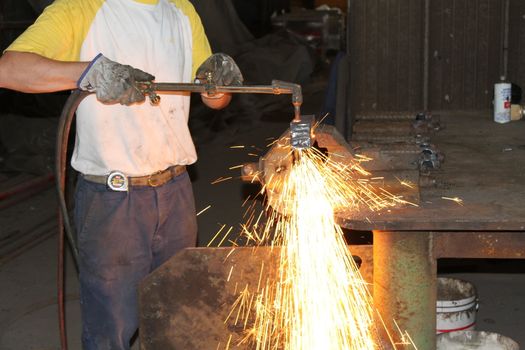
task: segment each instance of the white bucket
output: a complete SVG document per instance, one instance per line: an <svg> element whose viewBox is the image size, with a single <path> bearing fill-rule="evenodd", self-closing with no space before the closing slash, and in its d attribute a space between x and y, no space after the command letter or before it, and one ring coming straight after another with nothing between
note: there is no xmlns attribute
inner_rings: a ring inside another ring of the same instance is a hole
<svg viewBox="0 0 525 350"><path fill-rule="evenodd" d="M517 342L509 338L496 333L477 331L458 331L460 332L444 333L437 336L437 350L519 350L519 346Z"/></svg>
<svg viewBox="0 0 525 350"><path fill-rule="evenodd" d="M437 280L437 289L436 330L437 334L467 330L474 330L476 322L476 315L478 308L478 302L475 288L473 284L463 280L452 278L439 277Z"/></svg>

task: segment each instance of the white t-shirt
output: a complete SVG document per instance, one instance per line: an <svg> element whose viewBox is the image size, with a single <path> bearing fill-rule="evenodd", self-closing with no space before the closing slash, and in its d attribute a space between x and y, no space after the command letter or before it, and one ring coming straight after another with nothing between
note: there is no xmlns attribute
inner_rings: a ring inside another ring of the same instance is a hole
<svg viewBox="0 0 525 350"><path fill-rule="evenodd" d="M186 0L58 0L48 7L35 23L6 50L31 52L59 60L70 60L89 61L100 53L112 60L141 69L155 76L157 82L190 82L197 68L211 53L201 22L192 5ZM147 175L174 165L186 165L195 162L197 157L188 127L190 93L161 94L161 103L156 107L147 102L130 106L101 104L94 95L88 96L79 106L77 112L77 134L72 160L72 167L83 174L102 175L118 170L129 176Z"/></svg>

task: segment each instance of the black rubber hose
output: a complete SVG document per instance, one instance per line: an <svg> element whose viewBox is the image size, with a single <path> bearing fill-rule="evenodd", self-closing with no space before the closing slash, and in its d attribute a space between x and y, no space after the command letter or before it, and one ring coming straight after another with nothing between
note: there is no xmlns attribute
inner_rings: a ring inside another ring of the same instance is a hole
<svg viewBox="0 0 525 350"><path fill-rule="evenodd" d="M58 212L58 242L57 283L57 298L59 322L60 341L62 350L67 350L67 336L65 323L64 278L64 261L65 249L64 230L75 261L76 266L78 266L78 251L69 217L65 196L66 170L69 135L76 110L81 101L91 93L78 90L74 90L67 100L64 106L58 122L58 126L56 144L55 171L56 187L58 194L59 209Z"/></svg>

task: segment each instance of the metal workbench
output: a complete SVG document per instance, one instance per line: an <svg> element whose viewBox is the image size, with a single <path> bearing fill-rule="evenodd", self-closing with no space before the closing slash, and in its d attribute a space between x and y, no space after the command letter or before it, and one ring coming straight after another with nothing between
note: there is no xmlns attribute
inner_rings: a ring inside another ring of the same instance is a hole
<svg viewBox="0 0 525 350"><path fill-rule="evenodd" d="M525 121L518 121L500 125L493 122L491 112L482 113L466 112L455 112L440 113L441 123L444 128L432 138L432 142L446 156L443 164L431 174L435 181L435 186L419 187L419 207L408 206L376 213L364 212L346 212L338 214L338 221L344 228L373 231L373 291L375 303L385 320L395 320L401 329L409 333L420 350L435 349L437 258L525 258ZM461 204L447 198L461 198Z"/></svg>

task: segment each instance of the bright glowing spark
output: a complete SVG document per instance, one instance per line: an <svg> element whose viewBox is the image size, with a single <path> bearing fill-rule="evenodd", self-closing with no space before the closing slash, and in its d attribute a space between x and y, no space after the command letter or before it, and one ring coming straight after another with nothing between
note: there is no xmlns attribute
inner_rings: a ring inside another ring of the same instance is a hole
<svg viewBox="0 0 525 350"><path fill-rule="evenodd" d="M230 333L230 336L226 345L226 349L225 347L226 350L230 348L231 338L232 340L232 336Z"/></svg>
<svg viewBox="0 0 525 350"><path fill-rule="evenodd" d="M404 180L401 179L396 176L396 178L399 182L402 185L412 189L413 188L416 186L410 181Z"/></svg>
<svg viewBox="0 0 525 350"><path fill-rule="evenodd" d="M229 148L234 149L242 149L246 147L243 145L234 145L236 146L232 146Z"/></svg>
<svg viewBox="0 0 525 350"><path fill-rule="evenodd" d="M453 201L460 205L463 205L463 200L461 198L457 197L441 197L442 199L447 200Z"/></svg>
<svg viewBox="0 0 525 350"><path fill-rule="evenodd" d="M210 208L211 208L211 205L208 205L208 206L197 213L196 216L198 216Z"/></svg>
<svg viewBox="0 0 525 350"><path fill-rule="evenodd" d="M232 179L231 175L230 177L224 177L226 178L220 177L212 182L211 183L211 184L215 184L226 181Z"/></svg>
<svg viewBox="0 0 525 350"><path fill-rule="evenodd" d="M243 167L242 163L241 165L237 165L235 166L229 167L229 171L230 170L238 169Z"/></svg>
<svg viewBox="0 0 525 350"><path fill-rule="evenodd" d="M210 241L207 245L207 247L211 247L210 246L219 235L222 231L226 225L227 224L223 224L222 226Z"/></svg>
<svg viewBox="0 0 525 350"><path fill-rule="evenodd" d="M234 266L232 265L229 272L228 276L226 280L229 282L232 274L233 272Z"/></svg>
<svg viewBox="0 0 525 350"><path fill-rule="evenodd" d="M359 154L355 154L355 157L358 158L358 161L370 161L373 159L369 157L368 156Z"/></svg>
<svg viewBox="0 0 525 350"><path fill-rule="evenodd" d="M220 247L224 241L228 236L231 232L233 228L233 226L231 226L224 236L220 242L219 241L218 247Z"/></svg>
<svg viewBox="0 0 525 350"><path fill-rule="evenodd" d="M408 187L412 189L415 187L414 184L408 181L400 181L400 184L404 186Z"/></svg>

